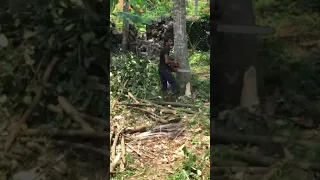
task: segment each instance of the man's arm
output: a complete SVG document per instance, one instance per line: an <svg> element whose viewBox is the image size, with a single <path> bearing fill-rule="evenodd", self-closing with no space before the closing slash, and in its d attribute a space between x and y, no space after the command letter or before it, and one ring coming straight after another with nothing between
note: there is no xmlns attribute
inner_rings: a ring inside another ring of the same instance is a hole
<svg viewBox="0 0 320 180"><path fill-rule="evenodd" d="M164 55L165 59L165 63L168 64L170 60L169 57L169 55L167 54Z"/></svg>

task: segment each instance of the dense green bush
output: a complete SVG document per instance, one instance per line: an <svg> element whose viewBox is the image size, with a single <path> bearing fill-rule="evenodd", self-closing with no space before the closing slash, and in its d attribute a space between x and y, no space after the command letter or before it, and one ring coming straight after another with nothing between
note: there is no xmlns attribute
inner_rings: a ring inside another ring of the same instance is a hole
<svg viewBox="0 0 320 180"><path fill-rule="evenodd" d="M148 98L156 96L158 94L160 86L159 87L159 82L158 69L157 64L149 60L139 58L131 54L118 54L111 56L110 74L110 78L111 98L120 95L122 87L126 81L128 81L125 87L121 96L122 97L128 93L126 92L130 92L136 96L142 98Z"/></svg>

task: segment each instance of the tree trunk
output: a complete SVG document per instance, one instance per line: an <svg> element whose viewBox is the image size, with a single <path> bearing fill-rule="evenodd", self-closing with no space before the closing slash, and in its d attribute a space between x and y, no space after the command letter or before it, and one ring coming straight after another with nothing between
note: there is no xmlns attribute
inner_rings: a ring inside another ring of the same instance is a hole
<svg viewBox="0 0 320 180"><path fill-rule="evenodd" d="M258 86L256 74L257 69L258 49L258 40L255 34L218 33L212 36L216 44L215 46L213 43L212 55L214 59L212 69L213 76L212 83L212 96L213 100L211 103L216 107L224 103L219 109L221 110L235 107L240 105L240 102L245 102L246 105L250 104L246 98L240 95L249 95L248 90L250 86ZM216 2L219 6L222 13L221 19L217 21L222 24L239 25L255 25L255 17L254 15L252 1L242 0L216 0ZM250 80L246 80L246 86L243 93L243 79L245 72L251 67L251 74L245 77L250 77ZM258 87L250 87L254 89ZM255 98L251 98L252 102Z"/></svg>
<svg viewBox="0 0 320 180"><path fill-rule="evenodd" d="M181 69L190 69L188 58L187 40L186 25L186 0L174 0L173 3L173 7L174 25L173 30L174 28L174 56L178 61ZM191 77L190 72L178 72L177 75L177 91L179 94L184 95L186 90L186 85L191 82L190 81Z"/></svg>
<svg viewBox="0 0 320 180"><path fill-rule="evenodd" d="M197 17L198 13L198 0L194 0L194 13Z"/></svg>
<svg viewBox="0 0 320 180"><path fill-rule="evenodd" d="M128 20L124 19L123 21L122 32L122 49L123 51L127 51L128 49L128 45L129 29L129 24ZM123 0L123 12L128 12L129 10L129 0Z"/></svg>

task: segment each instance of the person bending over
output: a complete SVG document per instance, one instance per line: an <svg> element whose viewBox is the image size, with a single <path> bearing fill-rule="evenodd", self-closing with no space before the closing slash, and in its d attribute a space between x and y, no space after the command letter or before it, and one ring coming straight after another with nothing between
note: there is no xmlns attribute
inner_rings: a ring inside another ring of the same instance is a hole
<svg viewBox="0 0 320 180"><path fill-rule="evenodd" d="M160 53L159 73L160 77L161 85L161 93L164 94L167 90L167 81L170 85L170 90L172 90L168 93L175 94L176 90L176 82L174 77L169 66L170 59L169 58L169 54L171 47L173 44L173 39L168 37L165 37L164 41L164 45Z"/></svg>

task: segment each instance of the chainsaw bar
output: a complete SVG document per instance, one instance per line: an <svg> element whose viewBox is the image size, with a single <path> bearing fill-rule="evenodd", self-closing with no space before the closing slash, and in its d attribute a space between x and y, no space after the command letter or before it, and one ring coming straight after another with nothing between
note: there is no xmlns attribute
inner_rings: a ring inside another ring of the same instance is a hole
<svg viewBox="0 0 320 180"><path fill-rule="evenodd" d="M189 69L190 70L186 69L180 69L180 68L176 71L179 72L187 72L194 73L196 71L193 71Z"/></svg>
<svg viewBox="0 0 320 180"><path fill-rule="evenodd" d="M250 34L271 34L275 33L275 29L270 27L264 26L259 26L241 25L233 25L217 24L217 32L235 33Z"/></svg>

